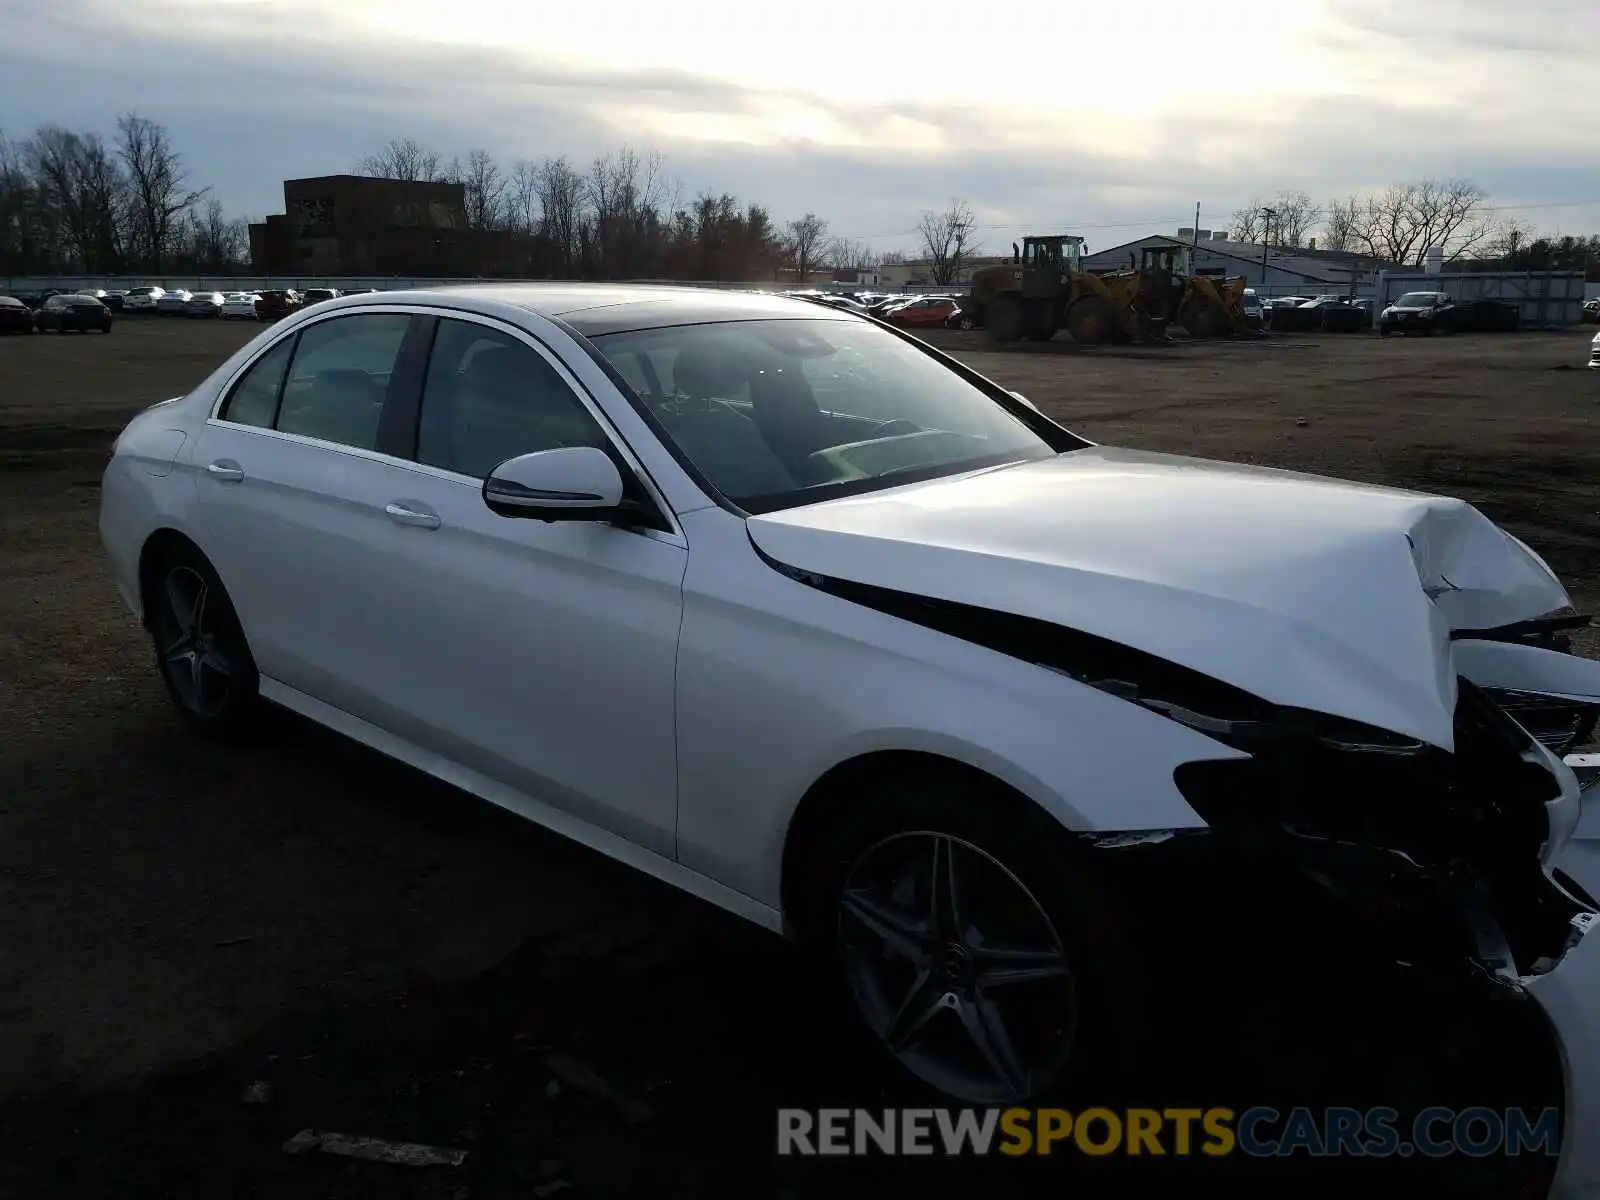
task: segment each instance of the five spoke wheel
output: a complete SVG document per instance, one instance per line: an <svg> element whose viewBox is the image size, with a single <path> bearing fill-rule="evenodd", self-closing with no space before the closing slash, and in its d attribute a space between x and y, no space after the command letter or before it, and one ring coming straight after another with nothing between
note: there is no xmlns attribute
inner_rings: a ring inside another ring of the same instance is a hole
<svg viewBox="0 0 1600 1200"><path fill-rule="evenodd" d="M200 717L215 717L227 705L233 672L231 659L220 641L223 627L208 581L190 566L175 566L164 576L160 597L162 606L157 634L157 657L176 694L190 711Z"/></svg>
<svg viewBox="0 0 1600 1200"><path fill-rule="evenodd" d="M938 1091L967 1103L991 1105L1023 1101L1056 1081L1070 1056L1076 1029L1077 1003L1067 956L1052 920L1025 884L982 848L945 833L920 831L895 834L870 847L851 867L838 903L840 955L849 987L867 1024L908 1070Z"/></svg>

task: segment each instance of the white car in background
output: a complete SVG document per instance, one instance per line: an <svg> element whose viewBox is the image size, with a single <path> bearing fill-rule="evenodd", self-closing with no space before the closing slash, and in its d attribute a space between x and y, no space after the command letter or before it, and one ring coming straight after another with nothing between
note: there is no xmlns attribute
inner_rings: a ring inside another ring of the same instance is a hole
<svg viewBox="0 0 1600 1200"><path fill-rule="evenodd" d="M198 291L192 293L184 309L186 315L194 317L218 319L226 300L224 293L217 291Z"/></svg>
<svg viewBox="0 0 1600 1200"><path fill-rule="evenodd" d="M1544 561L1465 502L1385 488L1090 444L985 377L909 336L803 300L687 288L551 284L429 289L325 301L266 329L186 396L155 405L125 427L103 478L100 526L116 587L150 632L158 669L178 713L203 735L251 733L265 698L816 949L887 1061L951 1101L1004 1108L1174 1033L1139 1004L1189 994L1141 982L1195 952L1208 984L1252 988L1295 948L1302 968L1367 979L1404 964L1454 1001L1529 1003L1566 1087L1560 1188L1600 1185L1600 781L1577 746L1600 713L1600 664L1565 651L1563 631L1584 623ZM1337 954L1305 931L1335 921Z"/></svg>
<svg viewBox="0 0 1600 1200"><path fill-rule="evenodd" d="M193 297L193 293L185 289L168 289L155 301L155 311L162 315L186 315L188 303Z"/></svg>
<svg viewBox="0 0 1600 1200"><path fill-rule="evenodd" d="M126 292L123 302L123 311L129 313L151 313L156 311L158 302L165 293L164 289L158 286L142 286L130 289Z"/></svg>
<svg viewBox="0 0 1600 1200"><path fill-rule="evenodd" d="M1589 369L1600 369L1600 333L1597 333L1591 342L1591 347L1589 363Z"/></svg>
<svg viewBox="0 0 1600 1200"><path fill-rule="evenodd" d="M225 294L219 315L224 319L236 319L259 320L258 304L261 296L253 292L233 292Z"/></svg>

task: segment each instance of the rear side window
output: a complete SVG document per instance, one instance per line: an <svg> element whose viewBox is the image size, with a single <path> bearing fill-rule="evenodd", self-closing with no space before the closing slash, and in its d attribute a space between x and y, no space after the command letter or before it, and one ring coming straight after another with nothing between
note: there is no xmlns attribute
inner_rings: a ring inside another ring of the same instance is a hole
<svg viewBox="0 0 1600 1200"><path fill-rule="evenodd" d="M219 413L220 419L261 428L272 428L279 398L295 339L291 336L281 341L254 362L235 385Z"/></svg>
<svg viewBox="0 0 1600 1200"><path fill-rule="evenodd" d="M379 422L389 383L411 319L405 314L363 314L334 319L310 326L301 333L283 389L276 425L278 430L362 449L377 448Z"/></svg>

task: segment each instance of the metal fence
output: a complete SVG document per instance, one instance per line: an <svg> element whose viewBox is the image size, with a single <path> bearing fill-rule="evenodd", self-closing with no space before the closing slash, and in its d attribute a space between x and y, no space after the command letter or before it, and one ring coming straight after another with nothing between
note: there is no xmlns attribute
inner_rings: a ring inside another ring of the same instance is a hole
<svg viewBox="0 0 1600 1200"><path fill-rule="evenodd" d="M1507 272L1382 273L1379 277L1376 299L1381 308L1407 292L1443 292L1459 303L1483 299L1499 301L1517 307L1523 328L1562 328L1579 322L1585 291L1585 272Z"/></svg>

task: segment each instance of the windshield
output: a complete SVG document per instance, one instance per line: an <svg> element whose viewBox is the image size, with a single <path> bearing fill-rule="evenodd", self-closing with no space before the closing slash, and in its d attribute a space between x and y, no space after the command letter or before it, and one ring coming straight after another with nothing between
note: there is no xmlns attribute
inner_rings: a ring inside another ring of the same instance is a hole
<svg viewBox="0 0 1600 1200"><path fill-rule="evenodd" d="M786 319L691 325L595 336L593 342L650 409L676 447L710 484L746 512L766 512L898 484L1056 454L1052 444L976 385L888 331L857 321Z"/></svg>
<svg viewBox="0 0 1600 1200"><path fill-rule="evenodd" d="M1395 307L1429 307L1435 303L1436 293L1415 292L1402 295L1395 303Z"/></svg>

